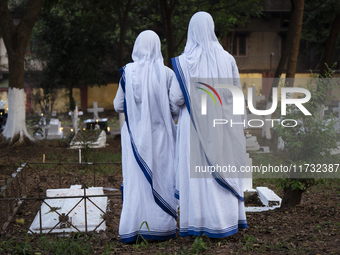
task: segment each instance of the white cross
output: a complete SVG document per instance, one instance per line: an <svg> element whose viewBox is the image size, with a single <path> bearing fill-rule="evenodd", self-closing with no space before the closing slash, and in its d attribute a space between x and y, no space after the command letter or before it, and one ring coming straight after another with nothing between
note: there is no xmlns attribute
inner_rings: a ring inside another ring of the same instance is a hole
<svg viewBox="0 0 340 255"><path fill-rule="evenodd" d="M4 109L5 103L6 105L7 99L6 101L0 100L0 109Z"/></svg>
<svg viewBox="0 0 340 255"><path fill-rule="evenodd" d="M325 111L328 110L328 107L324 107L322 111L323 111L323 115L322 116L326 115L325 114Z"/></svg>
<svg viewBox="0 0 340 255"><path fill-rule="evenodd" d="M337 112L339 113L338 115L340 119L340 102L338 104L338 108L333 108L333 111L334 113Z"/></svg>
<svg viewBox="0 0 340 255"><path fill-rule="evenodd" d="M94 114L94 119L99 119L98 112L103 112L104 110L104 108L98 108L97 103L98 102L93 102L93 108L88 108L87 111L89 112L93 112Z"/></svg>
<svg viewBox="0 0 340 255"><path fill-rule="evenodd" d="M329 109L328 108L327 106L322 106L324 107L320 108L319 114L317 115L319 115L321 119L323 119L325 115L325 111Z"/></svg>

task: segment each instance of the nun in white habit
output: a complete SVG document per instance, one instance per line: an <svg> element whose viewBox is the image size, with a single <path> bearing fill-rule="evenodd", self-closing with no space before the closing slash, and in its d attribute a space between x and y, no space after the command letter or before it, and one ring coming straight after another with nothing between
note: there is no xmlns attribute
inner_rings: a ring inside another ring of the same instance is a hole
<svg viewBox="0 0 340 255"><path fill-rule="evenodd" d="M163 65L160 40L155 32L148 30L139 34L135 42L132 55L133 62L120 69L121 77L117 94L114 100L114 107L117 112L125 112L125 122L121 131L122 159L123 183L121 187L123 202L119 228L119 233L122 243L131 242L136 240L140 234L146 239L164 240L176 237L177 202L174 196L175 177L174 162L176 127L173 120L169 99L169 91L173 84L177 85L177 81L173 71ZM143 222L147 222L148 227Z"/></svg>
<svg viewBox="0 0 340 255"><path fill-rule="evenodd" d="M212 238L221 238L235 234L239 229L247 227L244 205L243 188L243 180L234 176L229 177L216 172L204 173L203 178L193 178L191 175L196 166L231 166L238 170L245 165L245 139L243 131L243 125L235 125L231 129L230 124L213 126L213 119L223 119L237 123L246 123L243 115L233 115L233 96L227 89L218 89L212 81L223 82L223 78L231 79L232 84L241 89L238 70L235 60L228 52L223 49L216 37L214 30L214 23L211 15L205 12L198 12L190 19L186 46L182 55L171 60L179 85L171 87L170 96L171 103L180 106L180 110L177 131L177 144L175 166L177 173L175 196L179 200L180 212L180 236L198 235L206 235ZM202 116L201 101L202 95L207 95L208 91L212 95L207 97L207 114ZM203 78L212 84L195 82ZM215 105L212 97L217 98Z"/></svg>

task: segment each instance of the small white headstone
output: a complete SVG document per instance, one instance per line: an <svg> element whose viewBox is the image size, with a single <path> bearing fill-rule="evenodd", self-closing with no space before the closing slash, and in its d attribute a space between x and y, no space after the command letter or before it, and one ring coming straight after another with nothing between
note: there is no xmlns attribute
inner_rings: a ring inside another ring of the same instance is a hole
<svg viewBox="0 0 340 255"><path fill-rule="evenodd" d="M48 132L47 139L62 139L63 137L63 132L61 126L61 122L57 119L51 119L49 124L50 128Z"/></svg>
<svg viewBox="0 0 340 255"><path fill-rule="evenodd" d="M249 151L258 151L260 149L260 145L258 144L256 136L252 136L251 134L247 134L246 137L246 150Z"/></svg>
<svg viewBox="0 0 340 255"><path fill-rule="evenodd" d="M270 153L270 150L268 146L262 146L264 147L260 147L260 151L257 153Z"/></svg>

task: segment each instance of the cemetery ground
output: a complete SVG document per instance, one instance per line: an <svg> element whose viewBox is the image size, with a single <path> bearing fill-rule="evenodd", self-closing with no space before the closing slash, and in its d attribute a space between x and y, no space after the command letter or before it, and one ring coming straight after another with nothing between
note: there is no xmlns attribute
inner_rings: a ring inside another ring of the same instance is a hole
<svg viewBox="0 0 340 255"><path fill-rule="evenodd" d="M230 237L219 239L210 239L205 236L189 240L183 237L178 237L169 241L141 242L130 244L121 244L118 234L118 226L121 207L121 196L109 197L109 207L115 208L108 213L109 217L106 223L106 231L97 233L71 233L70 236L60 237L53 235L26 234L39 206L33 207L28 211L30 200L23 203L5 233L1 233L0 240L0 254L275 254L340 254L340 180L328 179L323 183L312 187L303 194L301 204L292 209L286 210L275 209L271 211L247 213L248 228ZM44 153L46 162L78 162L79 151L69 149L71 124L70 117L65 115L65 117L60 117L66 138L61 140L43 140L26 147L20 147L0 148L0 186L4 185L7 178L24 162L42 162ZM114 131L118 128L116 113L105 112L110 123L111 133L107 138L107 148L91 149L89 153L89 162L121 162L121 156L120 135L114 135ZM254 179L253 187L266 186L271 189L282 198L283 192L276 185L275 179ZM246 196L246 207L258 203L254 197ZM63 182L68 185L76 184L73 177L64 177ZM117 182L121 182L121 165L118 165L118 171L115 176ZM111 182L103 180L101 184L105 187L110 187ZM258 159L254 158L253 165L259 164ZM27 182L33 181L28 173ZM262 157L260 162L265 161L267 157ZM277 145L267 144L273 148ZM45 171L40 168L35 171ZM261 138L257 138L262 144Z"/></svg>

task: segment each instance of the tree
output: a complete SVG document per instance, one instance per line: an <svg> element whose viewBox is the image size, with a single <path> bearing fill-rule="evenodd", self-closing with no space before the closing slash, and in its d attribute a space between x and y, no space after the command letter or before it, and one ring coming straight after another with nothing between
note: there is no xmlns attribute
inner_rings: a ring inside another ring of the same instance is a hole
<svg viewBox="0 0 340 255"><path fill-rule="evenodd" d="M109 54L109 45L111 33L108 26L112 24L108 21L113 12L109 5L87 1L72 1L64 0L57 3L49 10L45 10L40 16L37 28L34 34L34 39L39 46L36 51L37 58L45 63L41 85L45 93L49 93L56 88L66 87L68 91L70 110L74 110L76 105L72 93L73 88L81 84L92 85L105 85L107 84L105 71L109 69L110 61L108 58Z"/></svg>
<svg viewBox="0 0 340 255"><path fill-rule="evenodd" d="M287 69L286 78L293 78L295 77L297 62L299 51L301 32L303 19L304 5L304 0L291 0L292 6L292 11L293 13L292 18L293 18L290 23L289 29L292 30L292 37L291 48L289 51ZM288 86L293 86L293 85L292 81Z"/></svg>
<svg viewBox="0 0 340 255"><path fill-rule="evenodd" d="M123 1L119 1L115 0L114 2L115 6L115 10L117 14L119 23L119 47L118 51L119 53L118 62L118 66L119 68L123 66L124 62L124 49L126 33L128 28L127 27L127 23L132 0L127 0L127 3L123 6ZM123 10L122 7L124 7L124 8Z"/></svg>
<svg viewBox="0 0 340 255"><path fill-rule="evenodd" d="M290 178L284 178L278 179L278 183L282 187L284 194L281 205L282 209L293 207L300 203L303 193L310 187L316 184L322 180L327 173L323 170L315 170L315 168L328 166L331 164L338 163L340 159L339 155L332 155L331 150L337 148L337 133L334 127L335 121L326 122L321 118L319 113L323 108L322 101L328 97L327 90L334 88L335 84L332 83L332 79L317 79L312 83L306 83L307 90L311 93L311 98L309 102L304 104L306 108L312 115L306 116L293 105L287 107L288 114L284 116L284 119L290 120L294 119L299 124L291 127L284 127L280 125L276 125L276 131L283 140L285 144L285 150L283 153L284 164L292 166L294 170L290 172ZM329 68L325 78L331 78L333 73ZM315 83L319 84L323 84L315 87ZM311 172L306 168L310 166Z"/></svg>
<svg viewBox="0 0 340 255"><path fill-rule="evenodd" d="M316 2L311 0L306 0L306 3L303 27L302 32L302 39L309 42L307 50L312 50L312 49L321 55L319 62L320 74L323 78L327 71L326 65L329 67L333 66L333 62L338 59L340 61L339 56L335 54L336 50L340 48L340 42L339 38L340 28L340 7L337 0L320 0Z"/></svg>
<svg viewBox="0 0 340 255"><path fill-rule="evenodd" d="M272 101L272 91L273 87L278 87L279 83L279 79L284 71L285 66L289 57L289 63L287 68L287 77L291 78L295 78L296 67L300 41L302 20L303 14L304 0L291 0L291 10L290 14L289 27L288 31L283 50L281 55L280 60L275 72L273 82L271 89L271 92L269 97L269 101ZM289 84L288 86L293 86L293 84ZM289 75L288 73L289 69Z"/></svg>
<svg viewBox="0 0 340 255"><path fill-rule="evenodd" d="M26 143L28 143L34 139L30 137L27 131L25 120L26 118L25 114L24 83L24 66L25 52L30 36L31 32L36 21L44 0L31 0L25 1L26 5L24 14L19 24L15 25L6 0L0 0L0 27L5 46L7 51L9 64L9 89L8 96L9 106L7 123L3 132L0 137L2 141L10 145L16 145Z"/></svg>
<svg viewBox="0 0 340 255"><path fill-rule="evenodd" d="M205 11L209 13L213 16L215 23L215 31L218 31L218 37L225 36L234 29L235 25L241 26L249 22L251 16L258 16L262 7L259 0L254 0L236 1L238 0L222 1L190 0L183 1L171 0L159 0L160 4L161 22L167 47L167 62L171 64L171 58L183 52L183 48L190 19L195 12L200 11Z"/></svg>
<svg viewBox="0 0 340 255"><path fill-rule="evenodd" d="M332 66L333 62L334 53L336 48L337 39L340 32L340 13L338 13L334 19L334 21L333 21L330 29L329 34L324 51L323 56L320 63L320 74L322 77L326 75L327 69L327 65L328 67Z"/></svg>

